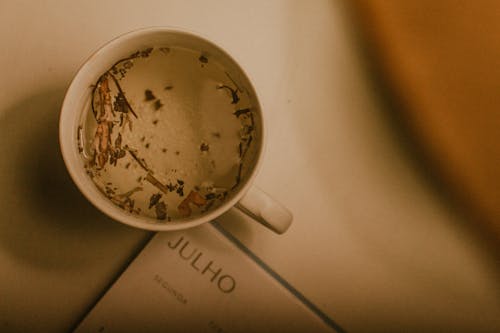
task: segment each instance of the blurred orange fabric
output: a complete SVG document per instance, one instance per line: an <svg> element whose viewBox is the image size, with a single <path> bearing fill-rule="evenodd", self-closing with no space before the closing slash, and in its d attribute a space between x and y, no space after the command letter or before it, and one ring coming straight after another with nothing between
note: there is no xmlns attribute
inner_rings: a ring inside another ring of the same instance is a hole
<svg viewBox="0 0 500 333"><path fill-rule="evenodd" d="M380 67L389 86L402 107L400 111L436 171L463 205L467 206L476 218L485 222L496 235L500 237L500 31L500 1L443 1L355 0L354 13L360 24L361 30L375 57L376 65Z"/></svg>

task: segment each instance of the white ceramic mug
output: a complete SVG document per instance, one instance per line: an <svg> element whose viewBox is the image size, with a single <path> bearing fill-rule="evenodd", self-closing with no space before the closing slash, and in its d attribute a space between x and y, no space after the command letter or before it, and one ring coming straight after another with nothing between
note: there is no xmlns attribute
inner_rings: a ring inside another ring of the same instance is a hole
<svg viewBox="0 0 500 333"><path fill-rule="evenodd" d="M252 184L258 170L262 163L266 140L264 116L255 89L247 75L234 59L220 47L207 39L191 32L171 28L155 27L134 31L118 37L107 43L91 56L79 70L68 89L61 111L59 132L62 155L68 170L75 184L91 203L111 218L131 226L149 230L161 231L182 229L196 226L214 219L233 207L237 208L272 230L280 234L286 231L292 222L292 215L289 210L258 188ZM244 84L246 89L252 97L252 110L257 112L260 120L259 139L255 142L257 154L255 162L236 190L219 206L200 215L163 223L123 210L110 201L96 186L86 172L79 149L79 123L84 112L88 112L89 105L95 84L99 77L119 60L131 54L133 51L174 45L198 51L202 54L208 54L232 70Z"/></svg>

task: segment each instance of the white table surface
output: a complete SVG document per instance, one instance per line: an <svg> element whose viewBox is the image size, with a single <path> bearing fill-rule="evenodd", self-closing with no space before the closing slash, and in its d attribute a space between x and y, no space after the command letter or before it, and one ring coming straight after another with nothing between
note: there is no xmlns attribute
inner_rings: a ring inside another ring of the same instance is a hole
<svg viewBox="0 0 500 333"><path fill-rule="evenodd" d="M350 332L500 331L500 267L479 232L447 203L402 138L365 67L344 3L324 0L268 1L60 1L2 1L0 5L1 74L0 107L0 332L67 332L76 324L151 234L115 223L94 209L78 192L66 172L58 148L58 116L65 90L78 68L95 49L113 37L136 28L159 25L177 26L201 32L219 43L238 58L254 79L269 119L270 136L267 157L256 183L292 209L295 221L288 233L280 237L232 212L220 218L225 227L344 328Z"/></svg>

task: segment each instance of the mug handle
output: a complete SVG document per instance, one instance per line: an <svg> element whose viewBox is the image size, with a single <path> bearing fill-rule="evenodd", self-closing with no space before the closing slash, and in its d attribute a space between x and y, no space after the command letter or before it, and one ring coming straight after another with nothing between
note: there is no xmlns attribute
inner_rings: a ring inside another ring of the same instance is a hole
<svg viewBox="0 0 500 333"><path fill-rule="evenodd" d="M284 233L292 223L293 217L292 213L285 207L259 188L253 185L235 206L237 208L244 213L263 225L277 233L280 234Z"/></svg>

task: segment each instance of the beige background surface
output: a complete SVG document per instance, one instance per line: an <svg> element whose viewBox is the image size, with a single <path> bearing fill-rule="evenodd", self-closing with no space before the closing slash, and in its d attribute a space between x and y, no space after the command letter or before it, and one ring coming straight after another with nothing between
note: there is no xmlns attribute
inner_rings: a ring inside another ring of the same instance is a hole
<svg viewBox="0 0 500 333"><path fill-rule="evenodd" d="M58 114L66 88L79 66L97 47L118 34L143 26L172 25L202 32L227 48L254 77L268 115L270 132L267 158L257 181L258 185L281 200L295 215L294 224L285 236L277 236L231 212L220 219L225 226L300 291L350 332L426 331L433 330L492 332L500 329L499 265L483 238L445 201L411 153L387 115L385 104L362 64L360 50L351 33L353 25L340 1L164 1L17 1L0 3L1 75L0 108L0 332L65 332L74 326L148 237L147 233L126 227L107 219L86 202L71 183L59 154L57 135Z"/></svg>

